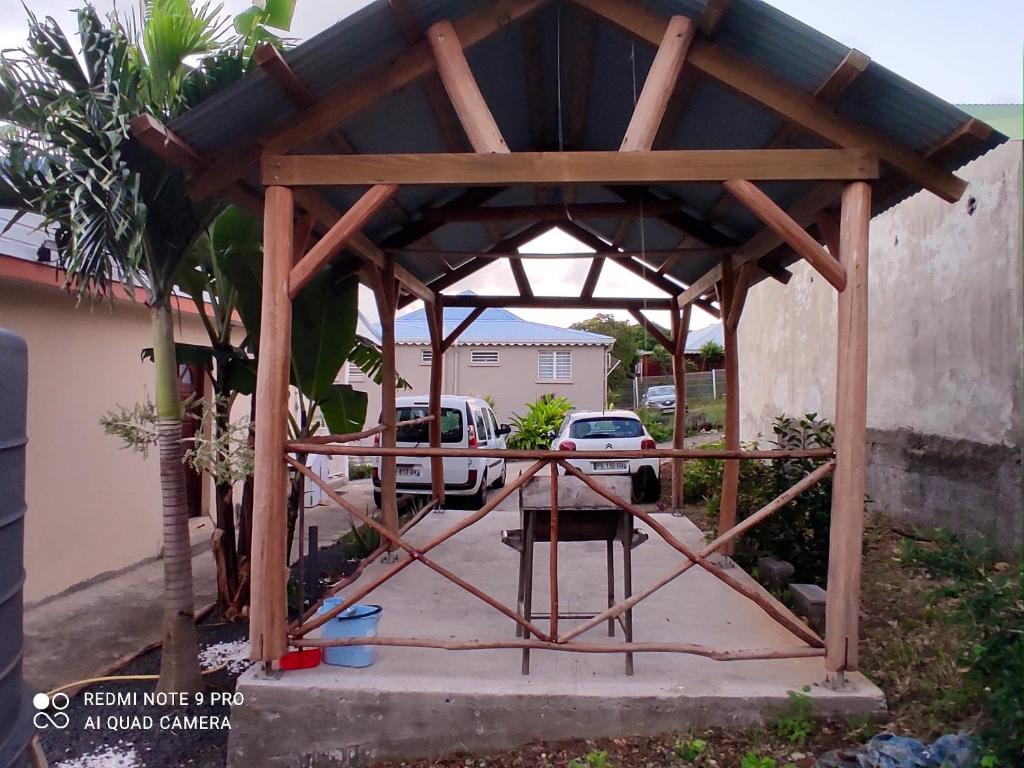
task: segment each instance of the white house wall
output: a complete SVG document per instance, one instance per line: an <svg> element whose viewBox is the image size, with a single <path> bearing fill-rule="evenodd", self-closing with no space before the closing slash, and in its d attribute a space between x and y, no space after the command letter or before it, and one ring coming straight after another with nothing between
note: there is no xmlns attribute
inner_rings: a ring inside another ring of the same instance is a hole
<svg viewBox="0 0 1024 768"><path fill-rule="evenodd" d="M443 393L494 398L497 418L506 422L513 413L525 414L526 404L549 392L564 395L579 409L600 409L604 398L604 364L606 349L595 346L509 346L455 345L445 354ZM421 352L428 346L398 345L396 353L396 365L399 375L411 384L410 389L398 392L399 396L406 394L426 395L429 391L429 366L421 363ZM538 352L541 348L572 351L572 382L542 382L537 378ZM368 393L367 424L377 424L380 406L380 388L371 383L355 378L350 381L355 388ZM472 365L471 350L496 350L499 354L499 364L494 366Z"/></svg>

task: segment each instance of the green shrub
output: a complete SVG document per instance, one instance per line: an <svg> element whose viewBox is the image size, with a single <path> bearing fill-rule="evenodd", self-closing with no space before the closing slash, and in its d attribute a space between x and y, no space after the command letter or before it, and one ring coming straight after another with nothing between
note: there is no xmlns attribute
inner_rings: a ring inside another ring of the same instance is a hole
<svg viewBox="0 0 1024 768"><path fill-rule="evenodd" d="M638 416L652 438L658 443L666 442L671 440L674 434L674 430L672 425L665 416L652 409L642 408L636 411Z"/></svg>
<svg viewBox="0 0 1024 768"><path fill-rule="evenodd" d="M953 535L938 531L933 542L904 541L900 559L904 563L920 570L937 585L925 595L961 639L965 654L959 662L966 668L957 697L963 701L980 703L985 715L979 731L990 765L1020 765L1024 755L1024 633L1024 600L1021 589L1020 571L1016 572L1006 563L996 563L988 548L978 543L965 542Z"/></svg>
<svg viewBox="0 0 1024 768"><path fill-rule="evenodd" d="M684 503L697 504L706 504L720 492L721 487L723 466L722 461L714 459L688 460L684 463L683 484ZM721 441L701 447L705 449L719 448L723 447Z"/></svg>
<svg viewBox="0 0 1024 768"><path fill-rule="evenodd" d="M508 448L524 450L534 450L547 448L550 443L550 433L555 432L559 429L565 417L573 408L572 403L564 397L551 394L545 394L532 403L527 404L527 412L524 417L514 413L510 421L513 431L507 440Z"/></svg>
<svg viewBox="0 0 1024 768"><path fill-rule="evenodd" d="M373 468L372 464L366 463L355 463L350 461L349 470L349 480L356 480L365 479L371 477Z"/></svg>
<svg viewBox="0 0 1024 768"><path fill-rule="evenodd" d="M740 538L737 543L735 559L743 568L753 568L759 556L770 553L793 564L795 569L795 581L824 585L827 575L832 479L827 476ZM785 491L820 465L821 459L788 459L771 461L742 460L740 466L737 518L743 520ZM833 447L834 427L830 422L818 419L816 414L808 414L798 420L784 415L776 418L773 424L774 438L768 447L780 449L808 449ZM721 501L721 486L719 482L709 503L709 512L717 514ZM757 448L756 441L748 447Z"/></svg>

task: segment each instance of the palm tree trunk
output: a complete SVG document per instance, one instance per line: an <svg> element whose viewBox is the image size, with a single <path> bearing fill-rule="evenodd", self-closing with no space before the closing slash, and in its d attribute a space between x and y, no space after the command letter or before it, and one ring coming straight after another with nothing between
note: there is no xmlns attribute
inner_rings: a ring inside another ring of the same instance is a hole
<svg viewBox="0 0 1024 768"><path fill-rule="evenodd" d="M202 691L203 685L198 658L198 642L195 624L191 553L185 485L181 423L181 409L175 353L173 320L169 304L162 304L152 309L154 359L156 371L155 383L163 524L164 608L162 632L163 641L161 663L157 691Z"/></svg>

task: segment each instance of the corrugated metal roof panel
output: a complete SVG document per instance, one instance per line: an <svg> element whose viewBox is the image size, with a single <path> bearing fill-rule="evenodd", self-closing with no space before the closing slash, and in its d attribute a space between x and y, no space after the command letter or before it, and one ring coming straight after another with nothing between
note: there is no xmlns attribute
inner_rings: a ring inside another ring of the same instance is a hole
<svg viewBox="0 0 1024 768"><path fill-rule="evenodd" d="M489 308L460 335L458 343L462 345L544 345L548 344L567 345L589 345L610 346L615 340L607 336L527 321L507 309ZM400 344L416 344L429 343L429 333L425 310L418 310L398 318L395 323L396 342ZM451 333L473 310L466 308L444 307L444 334ZM379 325L374 327L379 331Z"/></svg>
<svg viewBox="0 0 1024 768"><path fill-rule="evenodd" d="M543 149L569 138L576 46L572 37L580 28L578 7L565 0L555 0L535 16L543 46L544 146L533 146L522 23L513 24L469 51L468 59L488 103L512 150ZM815 92L847 54L850 49L759 0L734 0L716 35L716 43L808 93ZM291 67L313 93L322 94L359 79L409 46L389 2L378 0L286 54ZM967 119L968 115L873 62L836 103L838 113L922 152L944 138ZM636 41L616 25L599 21L594 34L594 64L583 148L613 150L618 147L654 55L653 47ZM256 132L271 130L296 115L285 94L259 71L173 122L171 128L202 152L214 157L254 139ZM666 148L755 148L765 146L782 123L776 115L701 75L695 79L686 109ZM338 126L359 152L447 151L437 119L421 87L414 84ZM452 223L430 235L439 248L467 252L487 248L497 235L516 231L517 222L489 228L473 223ZM705 217L722 194L717 184L659 185L652 194L679 200L680 209L692 216ZM442 18L454 19L485 5L490 0L411 0L421 29ZM395 199L414 222L418 211L454 198L462 189L404 186ZM761 229L761 223L735 204L712 227L734 240L745 240ZM995 133L991 139L945 153L941 162L951 170L1000 144L1005 138ZM640 0L665 17L680 13L698 19L707 0ZM652 220L646 227L646 247L651 250L671 248L684 235L675 228ZM404 226L393 210L376 216L367 233L378 241ZM809 184L763 184L765 191L784 207L798 198ZM689 284L708 268L708 259L682 259L672 270L673 276ZM909 181L886 199L876 196L874 207L876 214L919 190ZM406 266L426 280L449 271L441 259ZM353 190L322 191L342 209L355 199ZM583 222L610 239L618 229L618 221ZM535 190L520 189L496 199L530 203ZM625 245L639 251L638 228L634 226ZM801 135L796 146L822 146L819 141ZM577 200L597 195L590 189L577 188ZM540 200L561 199L556 192L541 190Z"/></svg>

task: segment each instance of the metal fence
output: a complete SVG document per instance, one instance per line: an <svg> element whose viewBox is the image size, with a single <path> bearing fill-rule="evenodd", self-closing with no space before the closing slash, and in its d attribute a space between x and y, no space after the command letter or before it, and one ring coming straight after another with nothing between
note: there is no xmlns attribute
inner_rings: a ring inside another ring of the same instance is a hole
<svg viewBox="0 0 1024 768"><path fill-rule="evenodd" d="M724 370L714 370L706 372L692 372L686 374L687 402L703 402L725 398L725 383L726 379ZM634 405L638 405L643 399L649 388L656 386L671 386L674 381L672 376L662 376L660 377L646 377L634 381Z"/></svg>

